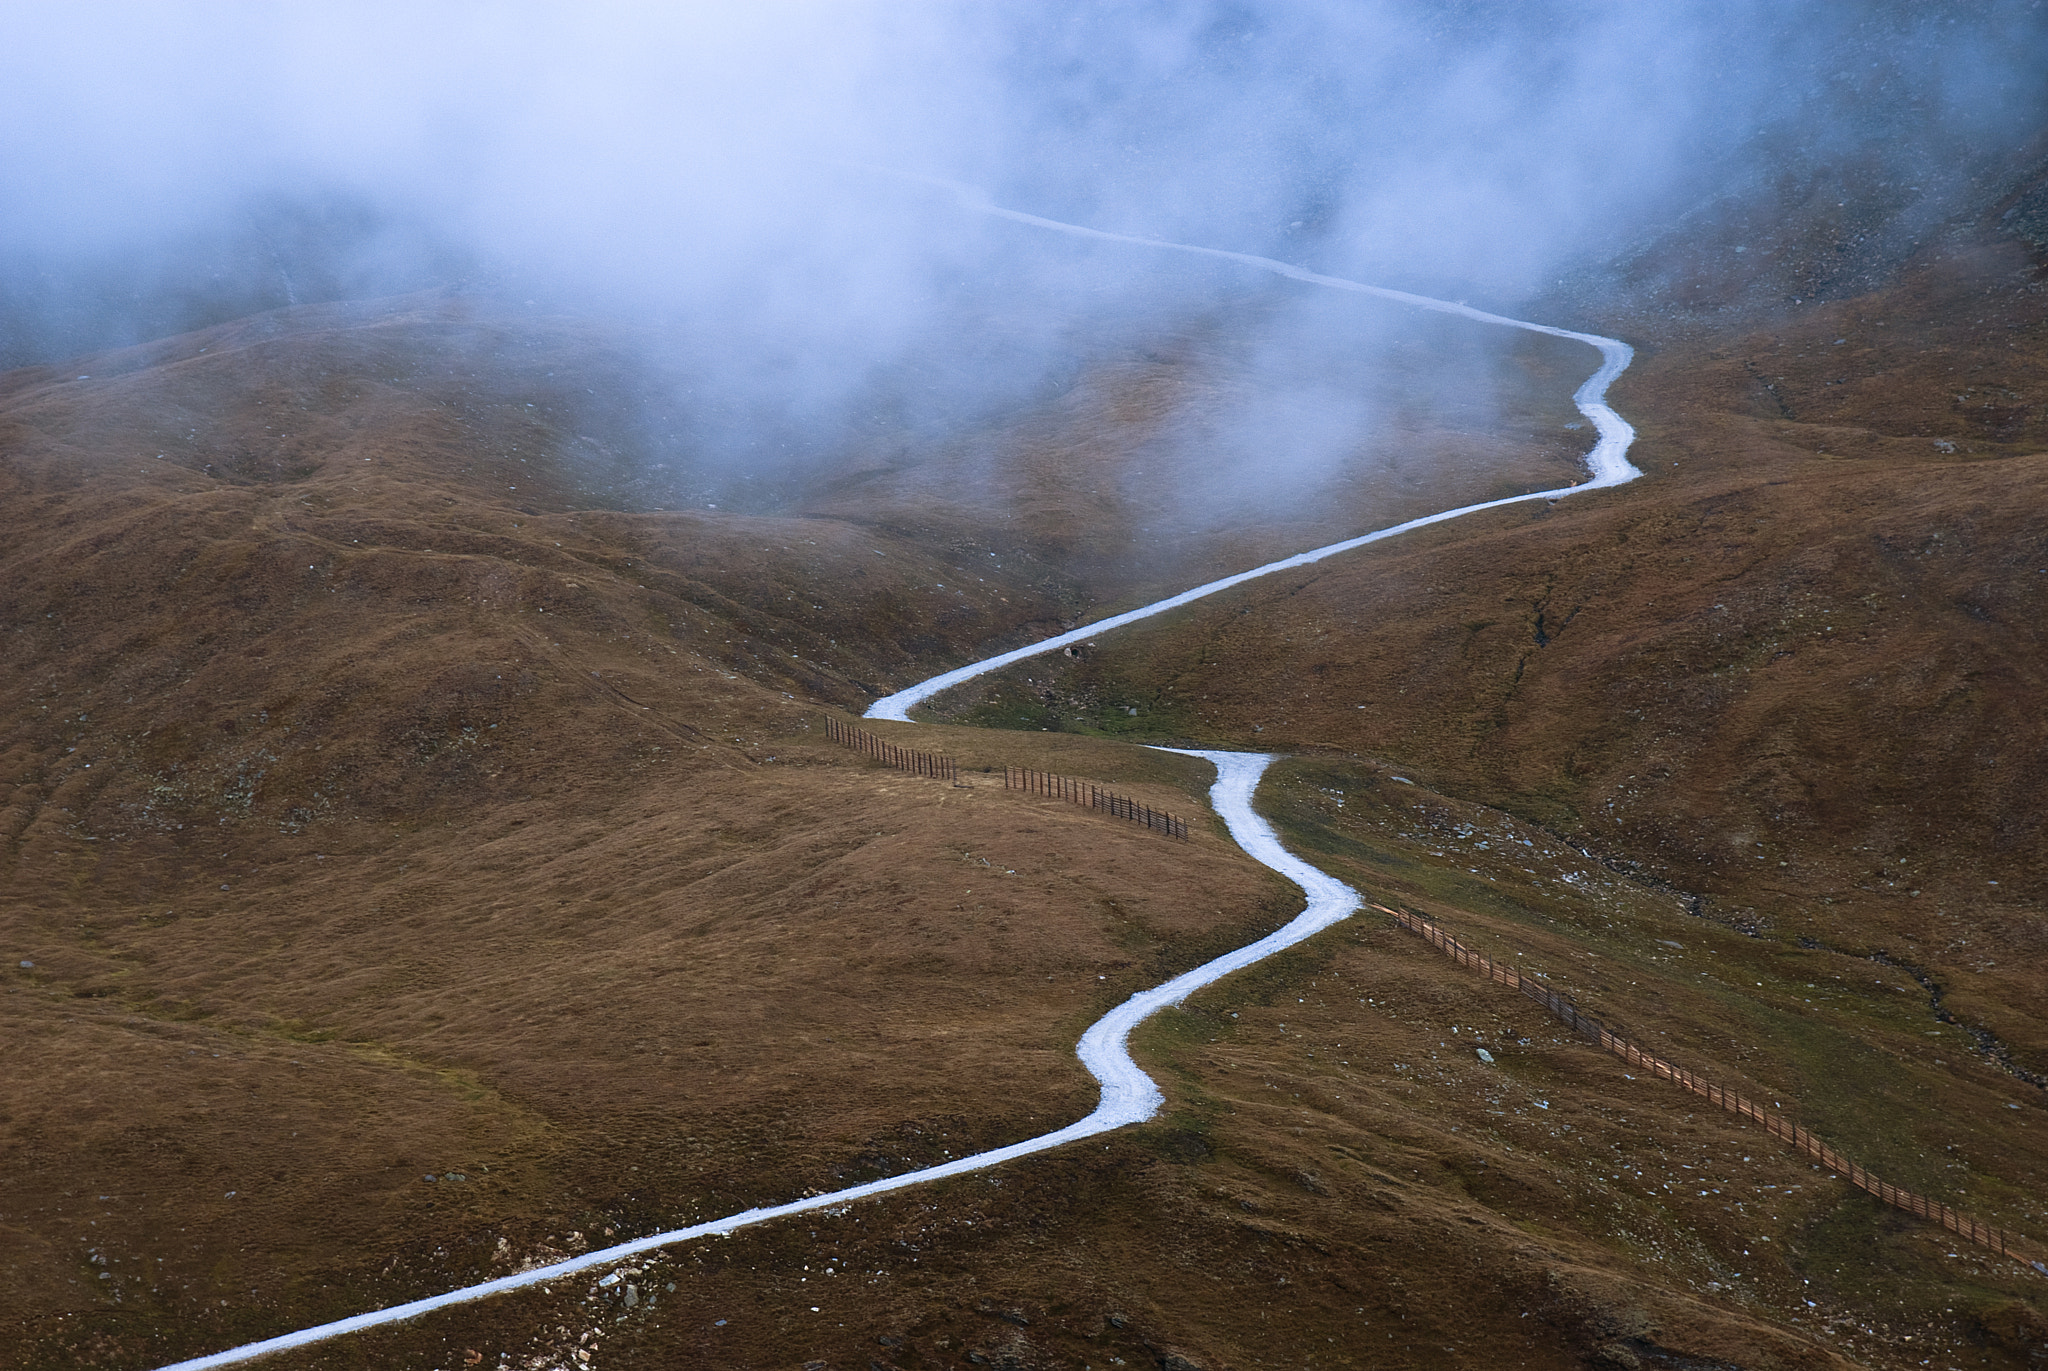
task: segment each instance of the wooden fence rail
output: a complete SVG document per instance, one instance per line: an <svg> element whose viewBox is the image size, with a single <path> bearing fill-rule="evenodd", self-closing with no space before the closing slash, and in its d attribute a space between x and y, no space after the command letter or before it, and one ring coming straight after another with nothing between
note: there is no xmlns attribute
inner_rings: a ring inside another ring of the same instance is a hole
<svg viewBox="0 0 2048 1371"><path fill-rule="evenodd" d="M1164 811L1154 810L1128 797L1104 790L1091 783L1053 774L1005 766L1005 788L1055 797L1111 814L1183 841L1188 840L1187 821Z"/></svg>
<svg viewBox="0 0 2048 1371"><path fill-rule="evenodd" d="M2002 1230L1993 1229L1938 1202L1881 1181L1798 1125L1744 1097L1648 1053L1575 1008L1567 997L1469 948L1431 922L1416 915L1375 904L1371 907L1391 916L1399 926L1424 938L1453 960L1527 996L1602 1049L1655 1076L1661 1077L1729 1112L1761 1125L1770 1133L1882 1201L1927 1220L1970 1241L2027 1264L2048 1276L2048 1259Z"/></svg>
<svg viewBox="0 0 2048 1371"><path fill-rule="evenodd" d="M863 752L893 767L919 775L952 781L957 779L957 764L952 758L937 754L910 750L896 746L868 731L844 723L828 715L825 720L828 738L843 745Z"/></svg>
<svg viewBox="0 0 2048 1371"><path fill-rule="evenodd" d="M1004 767L1005 788L1062 798L1147 827L1183 841L1189 840L1187 820L1084 781L1021 768ZM916 774L951 781L958 780L957 762L950 757L898 747L873 733L826 715L824 729L831 740L864 753L891 766Z"/></svg>

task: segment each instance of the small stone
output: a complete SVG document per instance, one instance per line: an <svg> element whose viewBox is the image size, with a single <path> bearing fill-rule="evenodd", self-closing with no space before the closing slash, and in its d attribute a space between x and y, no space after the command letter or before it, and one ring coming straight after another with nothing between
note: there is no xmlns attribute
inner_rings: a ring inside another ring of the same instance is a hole
<svg viewBox="0 0 2048 1371"><path fill-rule="evenodd" d="M33 969L35 965L33 961L24 959L19 962L20 969Z"/></svg>
<svg viewBox="0 0 2048 1371"><path fill-rule="evenodd" d="M1483 1062L1491 1065L1494 1061L1493 1055L1486 1049L1482 1047L1476 1049L1477 1056Z"/></svg>

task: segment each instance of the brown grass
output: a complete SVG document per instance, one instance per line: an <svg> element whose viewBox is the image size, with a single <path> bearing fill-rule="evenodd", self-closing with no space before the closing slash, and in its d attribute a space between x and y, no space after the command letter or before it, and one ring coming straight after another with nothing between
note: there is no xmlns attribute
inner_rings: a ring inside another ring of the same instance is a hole
<svg viewBox="0 0 2048 1371"><path fill-rule="evenodd" d="M980 696L985 716L1026 730L872 724L879 736L956 759L964 788L892 772L824 741L824 713L1155 588L1522 482L1550 482L1571 451L1547 428L1431 483L1406 466L1308 514L1186 543L1167 565L1164 487L1120 480L1092 504L1080 477L1146 461L1176 381L1222 384L1199 336L1095 373L1065 402L967 451L799 500L809 513L678 511L617 485L631 434L544 373L639 384L600 340L427 302L258 320L1 385L1 777L8 1071L0 1111L10 1366L143 1366L459 1284L530 1261L1034 1134L1089 1105L1071 1043L1108 1004L1287 918L1291 894L1202 821L1186 843L988 782L1006 764L1088 778L1155 807L1199 814L1206 767L1110 741L1109 732L1294 751L1262 798L1294 844L1372 894L1456 919L1495 955L1537 964L1593 1012L1745 1091L1810 1099L1814 1125L1899 1182L2027 1231L2048 1183L2037 1096L1932 1013L1915 967L2029 1071L2041 1058L2038 631L2031 422L1999 417L1950 458L1908 430L1950 410L1947 366L2038 365L2036 323L1970 342L1963 289L1904 295L1855 307L1921 319L1950 354L1871 350L1866 385L1896 404L1870 454L1842 457L1826 368L1783 370L1796 419L1758 412L1742 338L1651 348L1616 400L1641 426L1648 480L1621 491L1446 527L1116 638ZM1936 1354L2020 1367L2048 1337L2029 1280L1841 1189L1730 1117L1685 1105L1363 918L1162 1014L1137 1041L1170 1096L1153 1125L986 1175L662 1255L617 1288L564 1285L306 1352L304 1367L562 1364L589 1337L603 1365L1470 1365L1915 1365ZM1549 397L1563 357L1503 339L1498 373ZM1409 434L1465 449L1456 422Z"/></svg>

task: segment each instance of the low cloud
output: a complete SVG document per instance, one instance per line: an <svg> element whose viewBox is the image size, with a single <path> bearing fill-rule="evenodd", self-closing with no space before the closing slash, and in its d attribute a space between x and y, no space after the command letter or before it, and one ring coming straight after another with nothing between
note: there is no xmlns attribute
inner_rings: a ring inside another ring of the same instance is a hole
<svg viewBox="0 0 2048 1371"><path fill-rule="evenodd" d="M659 343L656 370L721 401L697 441L736 452L790 444L825 455L878 413L915 430L965 422L1044 392L1086 355L1261 290L1248 274L1052 239L967 213L948 195L873 167L964 180L1034 214L1280 257L1332 273L1510 306L1756 185L1764 162L1811 169L1878 153L1913 193L2039 126L2048 61L2039 6L1862 4L1093 4L1040 5L801 3L690 5L109 4L18 8L0 68L0 364L20 364L137 340L268 307L460 283L545 309L625 322ZM1296 423L1304 463L1282 486L1307 493L1374 407L1336 379L1300 378L1185 430L1191 443ZM1246 357L1293 355L1336 326L1324 309L1267 312Z"/></svg>

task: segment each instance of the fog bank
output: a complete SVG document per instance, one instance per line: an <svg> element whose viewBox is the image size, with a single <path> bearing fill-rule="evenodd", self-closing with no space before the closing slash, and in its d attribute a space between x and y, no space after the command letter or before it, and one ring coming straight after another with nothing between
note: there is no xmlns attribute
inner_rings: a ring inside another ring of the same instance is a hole
<svg viewBox="0 0 2048 1371"><path fill-rule="evenodd" d="M1105 228L1280 257L1325 272L1507 308L1773 176L1878 158L1893 220L1905 223L1975 162L2007 155L2048 113L2048 17L2037 3L1462 3L838 4L772 1L748 6L346 3L312 8L230 3L12 7L0 76L0 367L57 358L290 304L445 286L632 325L661 342L658 366L694 395L717 394L693 438L706 452L831 451L856 420L941 429L1038 394L1084 355L1270 288L1246 275L1033 237L875 167L960 179L1030 212ZM1320 381L1286 404L1309 452L1338 449L1366 415ZM1326 308L1261 310L1251 354L1314 347ZM1237 426L1272 431L1273 405Z"/></svg>

